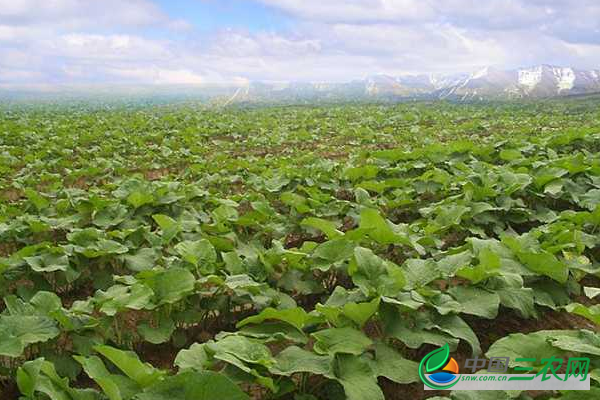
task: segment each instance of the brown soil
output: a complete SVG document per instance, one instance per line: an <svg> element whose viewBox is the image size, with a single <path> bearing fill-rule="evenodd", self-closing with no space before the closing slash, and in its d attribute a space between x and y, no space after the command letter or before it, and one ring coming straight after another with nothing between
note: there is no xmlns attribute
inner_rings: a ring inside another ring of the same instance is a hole
<svg viewBox="0 0 600 400"><path fill-rule="evenodd" d="M22 197L23 197L23 193L22 191L17 189L12 188L4 191L0 194L0 198L6 199L6 200L10 202L14 202L18 200Z"/></svg>
<svg viewBox="0 0 600 400"><path fill-rule="evenodd" d="M141 359L151 364L155 367L165 370L172 370L176 369L174 366L174 361L179 350L180 349L175 349L168 343L156 345L146 342L142 342L138 347L137 352L140 356Z"/></svg>
<svg viewBox="0 0 600 400"><path fill-rule="evenodd" d="M154 180L158 180L167 175L171 172L168 168L161 168L159 169L153 169L145 171L144 170L144 175L146 179L151 181Z"/></svg>
<svg viewBox="0 0 600 400"><path fill-rule="evenodd" d="M16 384L16 382L12 381L5 382L0 382L0 399L5 400L15 400L19 399L20 393Z"/></svg>

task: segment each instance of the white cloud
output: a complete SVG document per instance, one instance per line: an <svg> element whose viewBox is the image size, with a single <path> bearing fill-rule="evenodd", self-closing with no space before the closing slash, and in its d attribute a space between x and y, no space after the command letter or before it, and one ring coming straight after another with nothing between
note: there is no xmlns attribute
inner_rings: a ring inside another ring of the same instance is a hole
<svg viewBox="0 0 600 400"><path fill-rule="evenodd" d="M17 28L10 26L4 25L0 25L0 42L12 42L18 39L26 30L22 28Z"/></svg>
<svg viewBox="0 0 600 400"><path fill-rule="evenodd" d="M316 38L312 39L287 37L270 32L260 32L256 34L250 34L247 32L228 30L219 33L213 37L211 41L212 45L209 49L211 53L224 56L261 56L298 57L313 53L318 53L321 49L320 39Z"/></svg>
<svg viewBox="0 0 600 400"><path fill-rule="evenodd" d="M525 25L555 22L569 18L572 22L581 21L594 22L598 26L598 10L600 4L595 0L438 0L284 0L257 0L262 3L281 10L299 18L330 23L350 23L359 24L388 23L393 22L398 23L449 22L460 27L484 26L488 28L512 28ZM574 21L571 17L578 17Z"/></svg>
<svg viewBox="0 0 600 400"><path fill-rule="evenodd" d="M150 0L46 0L0 0L0 82L85 83L89 82L190 83L258 80L345 81L376 73L400 74L404 73L469 71L489 64L504 67L515 67L541 63L565 64L583 68L600 66L600 4L595 0L321 0L255 0L289 15L294 22L288 29L250 32L239 28L209 32L193 29L189 22L172 19Z"/></svg>
<svg viewBox="0 0 600 400"><path fill-rule="evenodd" d="M281 9L293 15L308 19L329 22L362 23L402 21L421 21L435 18L435 8L426 0L329 0L325 1L319 0L259 0L264 4Z"/></svg>
<svg viewBox="0 0 600 400"><path fill-rule="evenodd" d="M172 55L168 49L169 41L163 41L151 40L136 36L128 35L106 35L74 33L61 36L49 43L48 47L62 56L82 60L102 60L106 61L117 60L129 60L136 61L161 60L170 58Z"/></svg>
<svg viewBox="0 0 600 400"><path fill-rule="evenodd" d="M14 83L22 83L35 81L39 81L44 78L43 73L37 71L14 69L0 67L0 76L2 76L2 81L7 82Z"/></svg>
<svg viewBox="0 0 600 400"><path fill-rule="evenodd" d="M130 82L132 81L144 83L161 84L200 84L205 82L204 78L190 70L186 69L174 69L150 68L116 69L112 68L107 70L110 75L123 78Z"/></svg>
<svg viewBox="0 0 600 400"><path fill-rule="evenodd" d="M56 28L73 29L86 29L91 30L102 28L121 26L135 27L151 25L157 23L165 23L170 19L155 4L148 0L20 0L0 0L0 23L17 25L51 26Z"/></svg>

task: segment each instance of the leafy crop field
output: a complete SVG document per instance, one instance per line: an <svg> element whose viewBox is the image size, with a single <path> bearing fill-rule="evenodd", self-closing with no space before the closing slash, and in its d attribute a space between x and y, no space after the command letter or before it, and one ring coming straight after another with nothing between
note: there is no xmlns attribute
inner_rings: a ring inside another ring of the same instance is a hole
<svg viewBox="0 0 600 400"><path fill-rule="evenodd" d="M0 111L0 399L106 400L234 400L253 399L314 400L451 399L455 400L556 399L600 399L600 264L600 100L573 99L545 103L460 105L432 103L208 109L194 104L139 106L1 106ZM472 357L510 356L512 369L516 357L538 357L532 366L539 371L541 357L589 356L592 392L425 392L416 370L423 355L447 343L459 364Z"/></svg>

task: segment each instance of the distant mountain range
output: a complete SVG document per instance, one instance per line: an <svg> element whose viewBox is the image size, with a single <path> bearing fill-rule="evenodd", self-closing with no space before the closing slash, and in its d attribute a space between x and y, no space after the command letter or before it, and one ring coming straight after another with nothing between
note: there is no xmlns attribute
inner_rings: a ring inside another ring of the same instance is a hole
<svg viewBox="0 0 600 400"><path fill-rule="evenodd" d="M600 69L588 70L548 65L541 65L528 68L509 70L487 67L475 72L449 75L435 74L425 74L394 76L386 75L374 75L363 79L340 83L314 82L250 82L242 84L209 84L149 85L67 85L58 86L46 85L36 86L0 85L0 101L21 101L26 102L49 101L112 101L169 103L175 101L199 100L222 105L245 103L299 103L351 101L399 101L420 99L425 100L479 101L551 98L574 95L600 94Z"/></svg>
<svg viewBox="0 0 600 400"><path fill-rule="evenodd" d="M431 74L409 75L402 76L374 75L362 80L357 80L345 83L251 83L238 89L232 96L230 102L250 101L263 99L276 100L352 98L365 99L410 99L414 98L427 99L445 99L463 101L495 99L547 98L571 95L596 93L600 91L600 70L582 70L569 67L561 67L549 65L540 65L535 67L513 70L504 70L488 67L470 74L441 75Z"/></svg>

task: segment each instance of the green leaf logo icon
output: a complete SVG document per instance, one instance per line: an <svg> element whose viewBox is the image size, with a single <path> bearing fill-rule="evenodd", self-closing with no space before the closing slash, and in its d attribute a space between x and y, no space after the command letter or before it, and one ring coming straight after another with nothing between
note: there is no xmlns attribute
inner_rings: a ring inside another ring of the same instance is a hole
<svg viewBox="0 0 600 400"><path fill-rule="evenodd" d="M426 372L430 373L441 368L446 365L447 361L448 361L450 352L448 343L443 346L443 347L428 354L426 357L427 360L425 365L426 367Z"/></svg>
<svg viewBox="0 0 600 400"><path fill-rule="evenodd" d="M427 354L421 361L419 365L419 376L425 385L431 388L439 390L445 390L450 388L456 384L460 379L454 379L451 383L443 384L434 380L434 376L441 373L435 373L435 371L442 369L447 365L450 358L450 349L448 344L445 344L444 346ZM457 369L455 373L458 373ZM430 377L426 376L430 374Z"/></svg>

